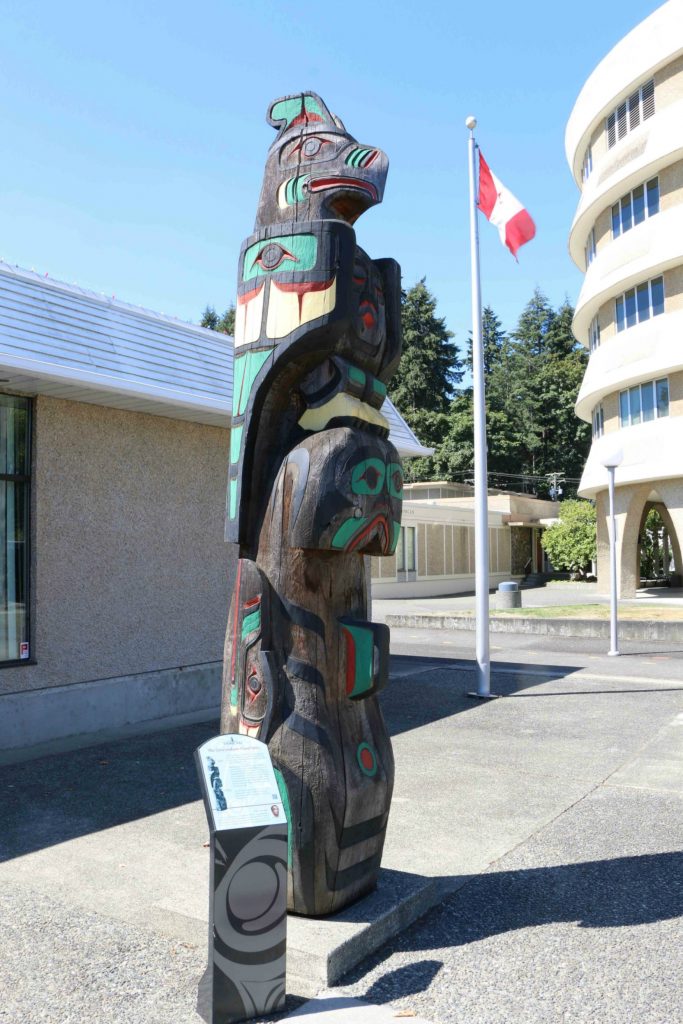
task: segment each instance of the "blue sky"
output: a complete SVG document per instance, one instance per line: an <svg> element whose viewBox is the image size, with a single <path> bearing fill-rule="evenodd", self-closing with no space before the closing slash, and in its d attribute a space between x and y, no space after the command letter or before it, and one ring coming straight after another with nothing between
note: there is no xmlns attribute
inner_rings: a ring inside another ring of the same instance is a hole
<svg viewBox="0 0 683 1024"><path fill-rule="evenodd" d="M519 252L519 266L499 243L496 230L481 222L483 296L510 329L537 284L555 305L577 296L582 278L567 255L567 235L578 197L564 157L564 128L576 96L592 68L623 35L660 4L647 0L574 0L573 5L489 0L483 6L413 0L335 5L303 5L263 0L184 3L120 0L98 3L4 0L0 49L4 147L0 183L0 256L8 262L189 320L198 320L207 301L221 310L233 300L239 243L252 229L265 155L274 133L263 118L271 99L306 88L318 92L360 142L383 147L391 163L384 204L366 213L356 225L358 241L373 257L392 256L402 264L404 287L425 276L462 348L470 326L466 114L478 116L478 142L493 170L529 209L537 224L537 238Z"/></svg>

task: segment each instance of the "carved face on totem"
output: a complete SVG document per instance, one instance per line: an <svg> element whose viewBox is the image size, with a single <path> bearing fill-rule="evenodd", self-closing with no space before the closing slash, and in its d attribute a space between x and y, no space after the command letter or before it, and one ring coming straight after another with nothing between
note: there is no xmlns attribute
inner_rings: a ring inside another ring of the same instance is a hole
<svg viewBox="0 0 683 1024"><path fill-rule="evenodd" d="M388 168L388 158L379 148L359 144L347 131L340 119L330 112L322 99L315 93L307 92L281 98L272 103L268 113L268 121L279 133L269 151L255 226L301 220L340 219L352 225L365 210L381 202Z"/></svg>
<svg viewBox="0 0 683 1024"><path fill-rule="evenodd" d="M394 553L399 535L403 489L403 471L398 454L390 443L369 433L343 428L328 434L326 459L319 464L314 440L305 441L290 460L293 484L290 500L294 518L291 528L292 547L360 553L371 555L390 555ZM310 449L310 459L303 453Z"/></svg>

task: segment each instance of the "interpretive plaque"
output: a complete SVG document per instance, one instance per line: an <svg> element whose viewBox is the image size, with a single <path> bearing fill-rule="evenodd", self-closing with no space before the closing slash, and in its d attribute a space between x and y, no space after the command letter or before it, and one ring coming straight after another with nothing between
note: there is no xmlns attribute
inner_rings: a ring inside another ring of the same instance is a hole
<svg viewBox="0 0 683 1024"><path fill-rule="evenodd" d="M199 1010L210 1024L228 1024L277 1011L284 1004L286 927L288 823L267 746L257 739L237 734L215 736L196 749L195 757L210 830L210 875L209 968L200 988Z"/></svg>

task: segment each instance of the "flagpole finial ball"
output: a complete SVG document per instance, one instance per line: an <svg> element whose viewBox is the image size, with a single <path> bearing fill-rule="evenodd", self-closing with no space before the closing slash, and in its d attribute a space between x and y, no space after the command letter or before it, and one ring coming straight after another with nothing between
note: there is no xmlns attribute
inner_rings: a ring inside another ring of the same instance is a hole
<svg viewBox="0 0 683 1024"><path fill-rule="evenodd" d="M471 115L466 118L465 123L466 127L470 130L474 130L477 125L477 119Z"/></svg>

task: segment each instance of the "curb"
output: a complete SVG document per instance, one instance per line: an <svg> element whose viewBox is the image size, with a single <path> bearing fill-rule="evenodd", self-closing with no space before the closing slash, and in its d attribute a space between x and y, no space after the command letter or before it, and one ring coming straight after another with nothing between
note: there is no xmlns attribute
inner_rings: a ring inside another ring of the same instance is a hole
<svg viewBox="0 0 683 1024"><path fill-rule="evenodd" d="M557 636L587 637L609 639L610 633L610 620L599 620L566 618L542 619L521 616L501 617L491 615L490 620L490 632L515 633ZM619 619L619 636L623 639L641 641L658 641L683 642L683 622ZM403 627L473 631L475 627L475 616L440 613L422 613L418 614L391 614L386 616L386 624L391 627Z"/></svg>

